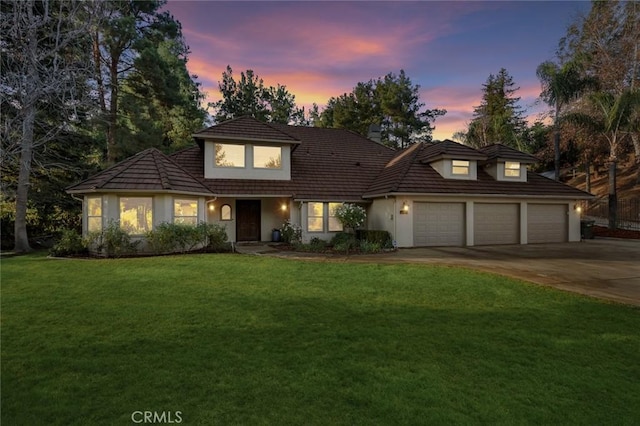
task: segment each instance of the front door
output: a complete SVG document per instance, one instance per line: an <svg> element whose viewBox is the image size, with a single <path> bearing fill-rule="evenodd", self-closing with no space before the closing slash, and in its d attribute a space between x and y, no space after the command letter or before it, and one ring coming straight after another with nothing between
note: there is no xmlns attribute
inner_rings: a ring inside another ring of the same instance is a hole
<svg viewBox="0 0 640 426"><path fill-rule="evenodd" d="M260 227L261 217L261 204L260 200L236 200L237 237L237 241L261 241L261 231Z"/></svg>

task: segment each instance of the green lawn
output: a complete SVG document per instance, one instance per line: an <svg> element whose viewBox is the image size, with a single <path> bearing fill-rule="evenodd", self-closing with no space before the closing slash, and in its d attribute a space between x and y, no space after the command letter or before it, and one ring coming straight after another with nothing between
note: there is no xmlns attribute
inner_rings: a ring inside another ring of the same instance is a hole
<svg viewBox="0 0 640 426"><path fill-rule="evenodd" d="M565 293L493 275L446 267L309 262L237 255L199 255L111 260L57 260L35 255L1 260L2 296L2 425L132 424L131 415L136 411L179 412L183 424L302 424L307 425L354 424L638 424L640 420L640 310Z"/></svg>

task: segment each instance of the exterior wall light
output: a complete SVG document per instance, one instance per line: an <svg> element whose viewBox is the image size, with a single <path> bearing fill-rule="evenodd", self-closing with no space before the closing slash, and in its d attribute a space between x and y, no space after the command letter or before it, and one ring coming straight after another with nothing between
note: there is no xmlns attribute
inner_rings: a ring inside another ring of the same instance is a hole
<svg viewBox="0 0 640 426"><path fill-rule="evenodd" d="M402 207L401 211L400 209L400 214L408 214L409 212L409 206L407 202L405 201L404 200Z"/></svg>
<svg viewBox="0 0 640 426"><path fill-rule="evenodd" d="M215 211L215 205L213 204L209 204L209 211L213 211L211 212Z"/></svg>
<svg viewBox="0 0 640 426"><path fill-rule="evenodd" d="M580 214L582 211L582 207L578 204L577 203L574 207L574 210L578 213Z"/></svg>
<svg viewBox="0 0 640 426"><path fill-rule="evenodd" d="M287 210L287 205L283 203L281 206L281 210L284 212L288 211Z"/></svg>

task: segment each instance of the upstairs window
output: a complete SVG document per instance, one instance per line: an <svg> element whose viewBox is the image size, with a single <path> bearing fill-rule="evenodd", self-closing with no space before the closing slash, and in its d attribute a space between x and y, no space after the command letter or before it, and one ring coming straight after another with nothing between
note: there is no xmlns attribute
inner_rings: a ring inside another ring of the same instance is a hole
<svg viewBox="0 0 640 426"><path fill-rule="evenodd" d="M452 175L459 176L469 176L470 172L470 162L466 160L452 160Z"/></svg>
<svg viewBox="0 0 640 426"><path fill-rule="evenodd" d="M198 204L197 200L193 199L174 199L174 223L178 224L182 224L197 225Z"/></svg>
<svg viewBox="0 0 640 426"><path fill-rule="evenodd" d="M281 155L282 147L258 146L254 146L253 151L253 168L276 169L282 169Z"/></svg>
<svg viewBox="0 0 640 426"><path fill-rule="evenodd" d="M520 177L521 169L521 164L518 162L505 162L505 177Z"/></svg>
<svg viewBox="0 0 640 426"><path fill-rule="evenodd" d="M243 145L216 143L215 146L215 165L218 167L230 167L245 168L245 146Z"/></svg>
<svg viewBox="0 0 640 426"><path fill-rule="evenodd" d="M102 231L102 197L88 197L87 200L87 209L88 231L91 232L98 232Z"/></svg>

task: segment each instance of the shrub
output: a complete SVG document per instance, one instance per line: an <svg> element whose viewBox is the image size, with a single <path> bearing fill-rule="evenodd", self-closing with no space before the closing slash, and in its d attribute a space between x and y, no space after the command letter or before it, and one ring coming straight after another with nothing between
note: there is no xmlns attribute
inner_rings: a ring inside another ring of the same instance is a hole
<svg viewBox="0 0 640 426"><path fill-rule="evenodd" d="M382 230L357 230L356 235L357 239L361 241L366 241L376 243L382 248L392 248L393 246L391 235L388 231Z"/></svg>
<svg viewBox="0 0 640 426"><path fill-rule="evenodd" d="M350 233L344 232L339 233L335 234L330 243L335 251L347 253L358 248L358 242L355 235Z"/></svg>
<svg viewBox="0 0 640 426"><path fill-rule="evenodd" d="M288 219L283 225L281 229L281 238L283 242L291 244L296 244L301 242L302 230L300 226L293 224L292 225Z"/></svg>
<svg viewBox="0 0 640 426"><path fill-rule="evenodd" d="M213 252L227 252L231 251L231 245L228 241L228 236L226 232L226 227L216 224L208 224L202 221L198 226L199 229L204 238L204 244L206 251Z"/></svg>
<svg viewBox="0 0 640 426"><path fill-rule="evenodd" d="M130 235L119 226L119 222L111 220L106 228L101 231L90 233L88 237L88 246L91 251L95 251L108 257L118 257L136 253L140 241L132 242Z"/></svg>
<svg viewBox="0 0 640 426"><path fill-rule="evenodd" d="M162 223L153 230L146 233L145 235L147 243L153 252L157 254L181 252L188 252L205 245L206 241L206 235L202 227L187 224L171 223Z"/></svg>
<svg viewBox="0 0 640 426"><path fill-rule="evenodd" d="M360 242L360 249L362 253L377 253L381 251L381 244L377 242L373 242L365 240L361 241Z"/></svg>
<svg viewBox="0 0 640 426"><path fill-rule="evenodd" d="M355 230L363 226L366 220L366 212L364 208L355 204L349 203L345 203L335 209L335 215L341 223L345 229L351 229Z"/></svg>
<svg viewBox="0 0 640 426"><path fill-rule="evenodd" d="M50 255L62 257L66 256L83 255L88 254L87 242L83 238L81 234L74 230L66 229L62 231L60 238L50 251Z"/></svg>

